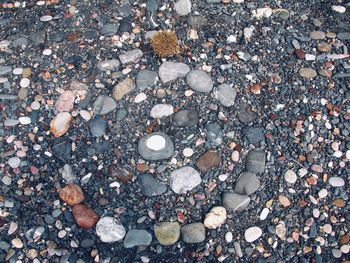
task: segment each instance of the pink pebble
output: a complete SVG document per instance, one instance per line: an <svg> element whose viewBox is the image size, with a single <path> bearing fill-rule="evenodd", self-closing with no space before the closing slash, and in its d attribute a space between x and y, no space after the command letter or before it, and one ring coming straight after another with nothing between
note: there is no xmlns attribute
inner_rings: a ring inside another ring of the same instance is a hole
<svg viewBox="0 0 350 263"><path fill-rule="evenodd" d="M16 156L19 157L25 157L26 156L26 152L25 152L21 150L20 150L16 152Z"/></svg>
<svg viewBox="0 0 350 263"><path fill-rule="evenodd" d="M39 169L37 167L33 166L30 167L31 173L35 175L39 173Z"/></svg>

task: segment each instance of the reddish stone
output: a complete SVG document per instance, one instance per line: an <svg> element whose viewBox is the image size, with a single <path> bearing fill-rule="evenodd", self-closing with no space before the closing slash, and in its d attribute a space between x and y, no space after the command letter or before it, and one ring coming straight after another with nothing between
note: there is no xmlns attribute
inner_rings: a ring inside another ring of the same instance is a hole
<svg viewBox="0 0 350 263"><path fill-rule="evenodd" d="M67 185L60 191L59 195L62 201L63 201L68 204L68 205L73 206L80 203L84 201L85 197L83 192L81 188L77 185L73 183Z"/></svg>
<svg viewBox="0 0 350 263"><path fill-rule="evenodd" d="M93 210L89 207L83 204L78 204L73 207L72 212L75 220L77 224L78 225L82 228L87 229L91 228L98 222L99 218L98 214Z"/></svg>
<svg viewBox="0 0 350 263"><path fill-rule="evenodd" d="M199 157L199 158L196 163L197 167L203 172L205 172L211 168L220 166L221 160L217 152L212 150L209 150Z"/></svg>
<svg viewBox="0 0 350 263"><path fill-rule="evenodd" d="M116 178L120 181L125 184L130 183L128 182L132 181L133 175L131 171L121 168L116 164L111 164L108 169L111 177Z"/></svg>
<svg viewBox="0 0 350 263"><path fill-rule="evenodd" d="M303 60L305 59L305 52L301 49L296 49L295 51L295 55L296 55L298 59Z"/></svg>

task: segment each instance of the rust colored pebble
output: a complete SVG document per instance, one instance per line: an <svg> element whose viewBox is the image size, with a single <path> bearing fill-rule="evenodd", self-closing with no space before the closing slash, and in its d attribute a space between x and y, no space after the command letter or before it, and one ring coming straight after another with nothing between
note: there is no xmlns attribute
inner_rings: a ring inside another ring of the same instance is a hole
<svg viewBox="0 0 350 263"><path fill-rule="evenodd" d="M99 218L98 214L93 210L89 207L83 204L78 204L73 207L72 212L75 220L77 224L78 225L82 228L87 229L91 228L98 222Z"/></svg>
<svg viewBox="0 0 350 263"><path fill-rule="evenodd" d="M295 51L295 55L296 55L298 59L303 60L305 59L305 52L301 49L296 49Z"/></svg>
<svg viewBox="0 0 350 263"><path fill-rule="evenodd" d="M84 201L85 197L83 192L81 188L77 185L73 183L69 184L68 184L60 191L59 195L61 199L62 200L66 203L71 206L73 206L80 203Z"/></svg>

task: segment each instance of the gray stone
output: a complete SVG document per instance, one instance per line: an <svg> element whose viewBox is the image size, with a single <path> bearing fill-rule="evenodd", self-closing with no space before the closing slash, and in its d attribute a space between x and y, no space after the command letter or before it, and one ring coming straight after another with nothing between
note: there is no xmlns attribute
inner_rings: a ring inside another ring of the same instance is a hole
<svg viewBox="0 0 350 263"><path fill-rule="evenodd" d="M184 16L188 15L191 11L191 9L192 5L190 0L179 0L174 4L174 8L176 12L179 16Z"/></svg>
<svg viewBox="0 0 350 263"><path fill-rule="evenodd" d="M125 248L131 248L137 246L149 246L152 241L152 235L145 230L133 229L132 229L128 231L124 239L123 244Z"/></svg>
<svg viewBox="0 0 350 263"><path fill-rule="evenodd" d="M255 121L257 117L257 113L256 113L252 111L250 106L246 104L242 103L240 104L239 104L237 108L238 108L237 117L238 118L240 122L245 123L251 123Z"/></svg>
<svg viewBox="0 0 350 263"><path fill-rule="evenodd" d="M224 133L221 128L220 124L216 122L214 122L206 124L204 128L205 128L206 137L209 143L213 146L218 146L222 143L224 135Z"/></svg>
<svg viewBox="0 0 350 263"><path fill-rule="evenodd" d="M3 75L5 75L12 72L12 67L10 66L0 66L0 76Z"/></svg>
<svg viewBox="0 0 350 263"><path fill-rule="evenodd" d="M29 38L33 43L37 45L42 44L44 44L46 39L46 32L44 31L36 31L38 32L33 32L29 34Z"/></svg>
<svg viewBox="0 0 350 263"><path fill-rule="evenodd" d="M198 28L205 26L208 22L207 18L203 16L197 15L190 15L188 18L188 24L193 27Z"/></svg>
<svg viewBox="0 0 350 263"><path fill-rule="evenodd" d="M160 66L159 71L159 76L162 82L165 83L175 80L179 78L184 78L190 70L189 66L183 63L175 62L165 62Z"/></svg>
<svg viewBox="0 0 350 263"><path fill-rule="evenodd" d="M97 67L99 71L105 71L109 70L111 71L115 71L119 69L120 64L119 60L115 59L110 59L112 60L108 60L100 61L97 65Z"/></svg>
<svg viewBox="0 0 350 263"><path fill-rule="evenodd" d="M146 3L146 7L147 11L154 12L158 9L158 4L157 0L147 0Z"/></svg>
<svg viewBox="0 0 350 263"><path fill-rule="evenodd" d="M144 195L149 196L156 196L161 195L167 191L167 186L157 181L151 174L148 174L144 173L146 174L142 174L138 177L138 181L140 188Z"/></svg>
<svg viewBox="0 0 350 263"><path fill-rule="evenodd" d="M208 74L201 70L192 70L194 71L190 71L186 76L186 82L190 88L198 92L208 93L209 92L213 89L213 82L211 78Z"/></svg>
<svg viewBox="0 0 350 263"><path fill-rule="evenodd" d="M264 173L265 169L265 159L266 157L264 151L257 150L253 150L248 153L246 164L246 170L253 173Z"/></svg>
<svg viewBox="0 0 350 263"><path fill-rule="evenodd" d="M222 206L225 207L226 210L232 212L236 212L234 211L240 212L244 211L246 209L250 202L250 197L247 195L237 194L239 193L226 192L228 193L224 193L222 199Z"/></svg>
<svg viewBox="0 0 350 263"><path fill-rule="evenodd" d="M206 236L204 224L199 222L197 223L192 223L182 226L181 230L182 238L185 243L199 243L204 241Z"/></svg>
<svg viewBox="0 0 350 263"><path fill-rule="evenodd" d="M110 37L114 35L118 32L119 26L118 24L114 24L110 23L111 24L106 24L102 26L101 30L101 34L104 36Z"/></svg>
<svg viewBox="0 0 350 263"><path fill-rule="evenodd" d="M60 159L60 160L65 162L71 159L72 145L71 140L67 137L60 137L56 139L55 139L52 147L52 151L56 158Z"/></svg>
<svg viewBox="0 0 350 263"><path fill-rule="evenodd" d="M197 186L201 183L201 179L200 174L198 171L193 168L188 166L184 166L184 167L178 169L171 172L170 175L171 181L170 185L173 191L178 194L186 193L186 192L191 190Z"/></svg>
<svg viewBox="0 0 350 263"><path fill-rule="evenodd" d="M63 42L66 36L66 33L62 31L58 31L60 32L54 32L50 33L49 38L51 42L60 43L58 42Z"/></svg>
<svg viewBox="0 0 350 263"><path fill-rule="evenodd" d="M61 175L63 179L67 184L72 183L77 183L78 181L78 179L76 175L73 170L72 166L68 164L65 164L60 170Z"/></svg>
<svg viewBox="0 0 350 263"><path fill-rule="evenodd" d="M247 138L250 144L256 144L260 142L265 140L264 133L264 129L261 127L250 127L245 129L244 130L244 134Z"/></svg>
<svg viewBox="0 0 350 263"><path fill-rule="evenodd" d="M107 124L106 121L99 116L97 116L89 121L89 128L92 135L96 137L100 137L104 135L105 133L106 128Z"/></svg>
<svg viewBox="0 0 350 263"><path fill-rule="evenodd" d="M222 84L215 90L214 95L214 97L219 100L222 105L226 107L230 107L234 105L235 99L237 95L237 93L235 89L231 87L227 84Z"/></svg>
<svg viewBox="0 0 350 263"><path fill-rule="evenodd" d="M260 179L254 174L250 172L243 172L239 177L236 182L234 190L237 193L241 194L250 195L257 191L259 189L260 185Z"/></svg>
<svg viewBox="0 0 350 263"><path fill-rule="evenodd" d="M15 40L12 42L12 46L15 48L19 48L24 49L28 46L28 42L29 42L27 38L23 37L19 37L19 38Z"/></svg>
<svg viewBox="0 0 350 263"><path fill-rule="evenodd" d="M332 176L334 177L330 177L328 183L329 181L329 184L333 187L341 187L345 185L345 182L343 178L336 176Z"/></svg>
<svg viewBox="0 0 350 263"><path fill-rule="evenodd" d="M157 72L152 71L148 70L142 70L138 72L136 79L136 85L139 90L143 90L147 88L152 88L156 83L158 76Z"/></svg>
<svg viewBox="0 0 350 263"><path fill-rule="evenodd" d="M350 33L348 32L342 32L337 34L337 38L341 40L350 40Z"/></svg>
<svg viewBox="0 0 350 263"><path fill-rule="evenodd" d="M140 59L143 55L143 52L139 49L133 49L135 50L128 51L125 53L119 56L119 58L121 62L123 65L126 64L133 63Z"/></svg>
<svg viewBox="0 0 350 263"><path fill-rule="evenodd" d="M164 133L160 132L155 132L150 134L149 134L140 139L138 145L138 151L142 158L146 160L150 160L153 161L167 159L171 157L174 153L174 145L172 141L168 135Z"/></svg>
<svg viewBox="0 0 350 263"><path fill-rule="evenodd" d="M6 119L4 122L4 126L9 127L11 127L15 126L19 124L19 120L15 119Z"/></svg>
<svg viewBox="0 0 350 263"><path fill-rule="evenodd" d="M125 229L122 224L118 222L115 218L106 216L108 217L103 217L97 222L96 227L96 233L100 238L102 242L109 243L116 242L123 239L126 233Z"/></svg>
<svg viewBox="0 0 350 263"><path fill-rule="evenodd" d="M93 105L92 109L94 113L100 115L104 115L109 113L116 109L117 105L115 100L112 98L108 96L103 95L99 95L95 101Z"/></svg>
<svg viewBox="0 0 350 263"><path fill-rule="evenodd" d="M174 115L174 123L176 126L183 127L188 127L197 125L199 120L199 116L198 111L194 110L181 110Z"/></svg>
<svg viewBox="0 0 350 263"><path fill-rule="evenodd" d="M220 0L206 0L207 3L211 4L215 3L219 3L222 1Z"/></svg>

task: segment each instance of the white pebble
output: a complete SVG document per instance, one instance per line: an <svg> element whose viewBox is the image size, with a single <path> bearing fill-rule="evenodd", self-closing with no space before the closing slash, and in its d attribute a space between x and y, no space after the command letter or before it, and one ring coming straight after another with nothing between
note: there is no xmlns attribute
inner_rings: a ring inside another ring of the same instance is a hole
<svg viewBox="0 0 350 263"><path fill-rule="evenodd" d="M344 13L346 12L346 8L344 6L338 5L333 5L332 8L333 11L340 13Z"/></svg>
<svg viewBox="0 0 350 263"><path fill-rule="evenodd" d="M11 168L18 168L20 164L20 158L18 157L11 157L10 159L9 157L8 164Z"/></svg>
<svg viewBox="0 0 350 263"><path fill-rule="evenodd" d="M89 121L91 118L91 116L89 112L85 110L80 110L79 115L80 113L80 115L84 120Z"/></svg>
<svg viewBox="0 0 350 263"><path fill-rule="evenodd" d="M226 42L227 40L227 43L233 43L237 42L237 37L233 35L231 35L227 38Z"/></svg>
<svg viewBox="0 0 350 263"><path fill-rule="evenodd" d="M19 120L20 124L25 125L27 125L31 123L31 121L30 117L21 117L17 120Z"/></svg>
<svg viewBox="0 0 350 263"><path fill-rule="evenodd" d="M293 184L297 181L297 176L295 172L291 170L287 170L285 173L284 177L287 182Z"/></svg>
<svg viewBox="0 0 350 263"><path fill-rule="evenodd" d="M158 151L164 148L166 144L166 141L162 136L158 135L152 135L146 142L146 147L154 151Z"/></svg>
<svg viewBox="0 0 350 263"><path fill-rule="evenodd" d="M36 101L33 101L31 104L31 108L34 110L39 110L40 108L40 102Z"/></svg>
<svg viewBox="0 0 350 263"><path fill-rule="evenodd" d="M233 236L232 232L227 232L225 235L225 239L227 243L228 243L232 242L233 238Z"/></svg>
<svg viewBox="0 0 350 263"><path fill-rule="evenodd" d="M332 230L332 226L329 224L325 224L322 228L325 233L330 234L331 234Z"/></svg>
<svg viewBox="0 0 350 263"><path fill-rule="evenodd" d="M25 88L29 86L30 82L31 81L27 78L22 78L20 82L20 86L23 88Z"/></svg>
<svg viewBox="0 0 350 263"><path fill-rule="evenodd" d="M318 193L319 198L322 198L320 199L324 198L328 195L328 191L325 189L321 189Z"/></svg>
<svg viewBox="0 0 350 263"><path fill-rule="evenodd" d="M221 174L218 176L219 180L223 182L224 181L228 178L228 175L226 174Z"/></svg>
<svg viewBox="0 0 350 263"><path fill-rule="evenodd" d="M16 68L14 69L13 70L13 74L16 75L21 75L23 72L23 68Z"/></svg>
<svg viewBox="0 0 350 263"><path fill-rule="evenodd" d="M255 241L256 240L261 237L262 233L262 229L260 227L254 226L245 230L245 235L244 233L245 239L246 241L250 243Z"/></svg>
<svg viewBox="0 0 350 263"><path fill-rule="evenodd" d="M335 176L330 178L329 179L329 184L333 187L341 187L345 185L345 183L344 179L340 178L342 177Z"/></svg>
<svg viewBox="0 0 350 263"><path fill-rule="evenodd" d="M342 245L340 249L342 253L347 254L350 252L350 245L345 244L343 245Z"/></svg>
<svg viewBox="0 0 350 263"><path fill-rule="evenodd" d="M346 159L350 160L350 150L347 150L346 153Z"/></svg>
<svg viewBox="0 0 350 263"><path fill-rule="evenodd" d="M52 54L52 50L50 49L46 49L44 50L43 51L43 55L50 56Z"/></svg>
<svg viewBox="0 0 350 263"><path fill-rule="evenodd" d="M314 217L317 218L320 216L320 210L316 208L314 208L312 212Z"/></svg>
<svg viewBox="0 0 350 263"><path fill-rule="evenodd" d="M190 90L186 90L185 93L184 93L186 97L188 97L192 95L193 95L194 91Z"/></svg>
<svg viewBox="0 0 350 263"><path fill-rule="evenodd" d="M267 217L269 213L269 209L265 207L261 212L260 215L259 219L260 217L260 220L265 220Z"/></svg>
<svg viewBox="0 0 350 263"><path fill-rule="evenodd" d="M191 148L186 148L183 150L183 154L185 157L189 157L192 156L194 152L193 151Z"/></svg>
<svg viewBox="0 0 350 263"><path fill-rule="evenodd" d="M40 20L40 21L45 22L51 21L52 20L52 16L48 15L45 15L41 17Z"/></svg>
<svg viewBox="0 0 350 263"><path fill-rule="evenodd" d="M142 92L140 93L135 97L134 101L135 103L139 103L145 100L146 100L147 96L145 93Z"/></svg>
<svg viewBox="0 0 350 263"><path fill-rule="evenodd" d="M238 162L239 160L239 152L237 151L233 151L231 156L231 160L235 162Z"/></svg>

